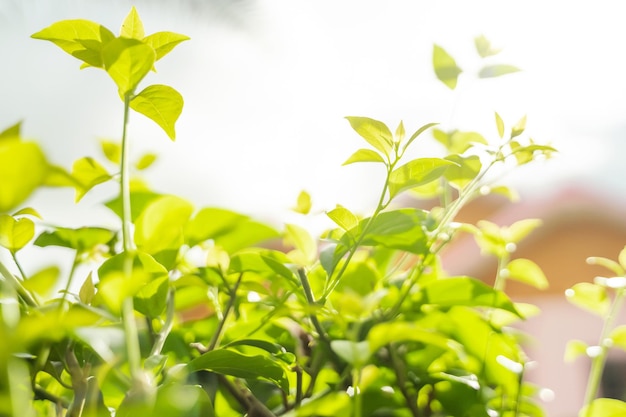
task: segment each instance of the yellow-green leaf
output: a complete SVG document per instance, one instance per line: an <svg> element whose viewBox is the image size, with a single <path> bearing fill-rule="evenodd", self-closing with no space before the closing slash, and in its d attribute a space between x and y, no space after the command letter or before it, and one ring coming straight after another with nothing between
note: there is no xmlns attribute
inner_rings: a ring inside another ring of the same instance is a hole
<svg viewBox="0 0 626 417"><path fill-rule="evenodd" d="M604 317L609 310L611 301L607 295L607 291L605 287L590 283L578 283L566 291L566 297L568 301L586 310Z"/></svg>
<svg viewBox="0 0 626 417"><path fill-rule="evenodd" d="M566 362L570 362L581 356L586 356L587 352L588 345L584 342L579 340L570 340L566 345L564 359Z"/></svg>
<svg viewBox="0 0 626 417"><path fill-rule="evenodd" d="M495 55L499 53L502 49L497 49L492 47L491 43L484 35L480 35L474 39L476 50L480 57L483 58Z"/></svg>
<svg viewBox="0 0 626 417"><path fill-rule="evenodd" d="M157 159L157 155L152 153L148 153L143 155L142 155L140 159L136 162L135 166L138 170L142 170L146 169L152 165L156 160Z"/></svg>
<svg viewBox="0 0 626 417"><path fill-rule="evenodd" d="M182 112L184 101L182 96L176 90L171 87L163 85L151 85L133 97L129 104L131 108L149 118L159 125L165 132L171 140L175 140L175 123Z"/></svg>
<svg viewBox="0 0 626 417"><path fill-rule="evenodd" d="M381 155L377 152L373 150L369 149L359 149L348 158L342 165L346 165L358 162L378 162L385 163L385 161Z"/></svg>
<svg viewBox="0 0 626 417"><path fill-rule="evenodd" d="M504 132L504 127L505 129L504 123L502 119L498 113L496 111L495 115L496 125L499 137L502 138L503 138Z"/></svg>
<svg viewBox="0 0 626 417"><path fill-rule="evenodd" d="M155 50L156 54L156 60L159 60L168 53L176 46L180 43L184 41L191 39L184 35L179 34L171 32L164 31L162 32L157 32L153 34L149 35L143 39L143 42L151 46Z"/></svg>
<svg viewBox="0 0 626 417"><path fill-rule="evenodd" d="M310 194L302 189L297 198L296 205L293 209L295 212L306 215L310 212L312 204Z"/></svg>
<svg viewBox="0 0 626 417"><path fill-rule="evenodd" d="M618 260L620 264L620 266L624 269L626 269L626 245L620 252L618 256ZM618 275L624 275L623 271L622 273Z"/></svg>
<svg viewBox="0 0 626 417"><path fill-rule="evenodd" d="M401 192L419 186L424 185L442 176L447 168L451 166L458 166L458 164L444 159L434 158L418 158L407 163L391 172L389 176L389 190L390 198L392 198Z"/></svg>
<svg viewBox="0 0 626 417"><path fill-rule="evenodd" d="M337 224L341 228L346 231L349 231L359 225L359 220L357 216L353 214L350 210L338 204L337 207L327 212L327 216Z"/></svg>
<svg viewBox="0 0 626 417"><path fill-rule="evenodd" d="M5 214L0 214L0 245L12 252L17 252L30 242L34 236L35 228L34 222L28 218L24 218L16 219L9 215Z"/></svg>
<svg viewBox="0 0 626 417"><path fill-rule="evenodd" d="M507 270L510 272L508 278L525 283L541 290L548 288L549 284L545 275L539 266L534 262L528 259L519 258L512 261L507 265Z"/></svg>
<svg viewBox="0 0 626 417"><path fill-rule="evenodd" d="M455 89L457 83L458 77L463 70L457 65L455 60L441 47L437 45L434 45L433 52L433 68L438 79L451 89Z"/></svg>
<svg viewBox="0 0 626 417"><path fill-rule="evenodd" d="M499 64L494 65L489 65L485 66L480 70L478 74L479 78L492 78L513 73L521 71L516 67L511 65Z"/></svg>
<svg viewBox="0 0 626 417"><path fill-rule="evenodd" d="M285 240L287 244L291 244L294 246L301 256L297 259L301 264L308 265L314 263L317 256L317 243L316 241L307 230L299 226L292 224L285 224ZM290 253L290 257L295 254Z"/></svg>
<svg viewBox="0 0 626 417"><path fill-rule="evenodd" d="M126 17L121 27L120 33L120 37L132 38L139 40L143 39L145 35L144 30L143 24L135 7L132 5L130 12Z"/></svg>
<svg viewBox="0 0 626 417"><path fill-rule="evenodd" d="M49 294L54 287L58 280L60 271L58 267L52 266L39 271L24 281L23 284L26 289L31 292L44 297Z"/></svg>
<svg viewBox="0 0 626 417"><path fill-rule="evenodd" d="M393 143L393 137L391 132L387 126L383 122L366 117L349 116L345 118L349 121L352 128L364 139L371 145L385 155L389 156Z"/></svg>
<svg viewBox="0 0 626 417"><path fill-rule="evenodd" d="M620 400L608 398L597 398L588 405L582 408L579 412L578 417L618 417L622 417L626 415L626 402Z"/></svg>
<svg viewBox="0 0 626 417"><path fill-rule="evenodd" d="M110 179L111 177L103 166L93 158L89 157L83 157L74 162L71 175L77 182L76 191L75 201L78 202L93 187Z"/></svg>
<svg viewBox="0 0 626 417"><path fill-rule="evenodd" d="M119 164L121 159L121 145L120 143L107 140L102 140L100 141L102 151L106 158L111 162L115 164Z"/></svg>
<svg viewBox="0 0 626 417"><path fill-rule="evenodd" d="M117 86L121 97L133 92L141 81L153 67L156 57L154 49L150 46L136 39L122 38L115 38L106 44L102 51L103 62L106 70Z"/></svg>
<svg viewBox="0 0 626 417"><path fill-rule="evenodd" d="M42 184L46 176L48 169L47 162L41 148L35 143L15 140L13 141L0 141L0 212L6 212L11 210L27 199L36 188Z"/></svg>
<svg viewBox="0 0 626 417"><path fill-rule="evenodd" d="M193 211L193 206L187 201L181 198L174 196L163 196L155 199L148 203L145 209L136 220L135 229L135 242L140 249L150 254L154 254L161 251L172 248L177 248L184 242L184 229Z"/></svg>
<svg viewBox="0 0 626 417"><path fill-rule="evenodd" d="M523 133L526 127L527 117L525 114L512 128L511 133L511 139L520 135Z"/></svg>
<svg viewBox="0 0 626 417"><path fill-rule="evenodd" d="M622 350L626 350L626 325L620 325L613 329L609 337L613 341L613 346L621 348Z"/></svg>

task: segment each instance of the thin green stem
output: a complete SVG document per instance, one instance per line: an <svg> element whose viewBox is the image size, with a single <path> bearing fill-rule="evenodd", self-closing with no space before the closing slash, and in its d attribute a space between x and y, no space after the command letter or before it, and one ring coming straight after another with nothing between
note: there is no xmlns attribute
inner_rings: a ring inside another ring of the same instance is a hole
<svg viewBox="0 0 626 417"><path fill-rule="evenodd" d="M19 279L12 274L4 264L0 260L0 274L15 290L19 296L28 306L33 307L38 306L38 303L26 288L25 289Z"/></svg>
<svg viewBox="0 0 626 417"><path fill-rule="evenodd" d="M227 320L231 311L235 305L237 294L238 289L242 281L244 273L242 271L239 275L235 284L230 292L230 298L226 307L224 311L222 319L219 321L218 326L209 344L205 351L210 351L215 349L220 339Z"/></svg>
<svg viewBox="0 0 626 417"><path fill-rule="evenodd" d="M120 191L122 202L122 227L123 247L125 252L130 252L134 247L130 233L131 225L131 209L130 190L129 167L129 142L127 136L127 128L129 117L130 102L131 94L127 93L124 98L124 114L121 153L120 168Z"/></svg>
<svg viewBox="0 0 626 417"><path fill-rule="evenodd" d="M150 354L151 356L160 354L167 338L172 329L173 325L175 310L175 304L174 299L175 293L173 289L171 289L168 294L166 305L166 317L165 322L162 328L157 335Z"/></svg>
<svg viewBox="0 0 626 417"><path fill-rule="evenodd" d="M609 347L606 342L612 329L623 304L626 293L626 289L622 288L617 290L614 300L608 314L605 318L599 341L599 346L600 350L597 356L593 358L589 377L584 402L584 406L589 406L596 397L598 392L606 360ZM592 407L588 407L586 417L592 417Z"/></svg>
<svg viewBox="0 0 626 417"><path fill-rule="evenodd" d="M68 277L67 282L62 295L61 301L59 305L59 310L62 310L64 306L75 274L76 268L79 262L79 255L76 251L74 258Z"/></svg>
<svg viewBox="0 0 626 417"><path fill-rule="evenodd" d="M27 277L20 263L17 258L16 253L15 251L11 250L10 252L13 260L19 272L22 279L23 280L25 280Z"/></svg>
<svg viewBox="0 0 626 417"><path fill-rule="evenodd" d="M354 406L353 411L353 417L362 417L362 396L360 392L361 368L358 369L353 369L352 373L353 385L352 383L353 389L353 402Z"/></svg>

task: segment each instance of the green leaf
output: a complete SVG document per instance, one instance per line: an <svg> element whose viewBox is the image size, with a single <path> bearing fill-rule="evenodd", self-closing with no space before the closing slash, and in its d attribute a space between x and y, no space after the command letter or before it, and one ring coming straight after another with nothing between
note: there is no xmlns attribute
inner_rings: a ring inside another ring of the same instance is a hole
<svg viewBox="0 0 626 417"><path fill-rule="evenodd" d="M4 140L13 139L19 139L21 135L21 126L22 122L21 121L7 128L1 132L0 133L0 143Z"/></svg>
<svg viewBox="0 0 626 417"><path fill-rule="evenodd" d="M433 133L434 138L443 145L449 153L456 154L462 154L467 150L475 143L487 144L487 142L483 136L476 132L466 132L455 130L449 132L445 132L434 128Z"/></svg>
<svg viewBox="0 0 626 417"><path fill-rule="evenodd" d="M613 272L617 276L622 276L626 275L626 269L621 263L621 251L620 254L620 263L610 259L602 257L591 257L587 258L586 262L591 265L598 265L608 269Z"/></svg>
<svg viewBox="0 0 626 417"><path fill-rule="evenodd" d="M143 39L145 35L144 30L143 24L135 7L132 5L130 12L126 17L121 27L120 33L120 37L131 38L139 40Z"/></svg>
<svg viewBox="0 0 626 417"><path fill-rule="evenodd" d="M31 241L34 236L35 230L34 222L28 218L24 218L16 219L9 215L5 214L0 214L0 245L14 253L18 251Z"/></svg>
<svg viewBox="0 0 626 417"><path fill-rule="evenodd" d="M335 208L327 212L327 216L341 228L345 231L349 231L355 228L359 223L359 218L349 210L341 205L337 205Z"/></svg>
<svg viewBox="0 0 626 417"><path fill-rule="evenodd" d="M452 90L456 88L458 77L463 70L457 65L455 60L441 47L437 45L434 45L433 50L433 67L437 78Z"/></svg>
<svg viewBox="0 0 626 417"><path fill-rule="evenodd" d="M285 243L293 245L300 254L302 258L301 260L301 264L308 265L313 264L317 257L317 242L306 229L294 224L285 224ZM290 257L294 258L293 253L290 253Z"/></svg>
<svg viewBox="0 0 626 417"><path fill-rule="evenodd" d="M58 267L52 266L39 271L24 281L22 286L32 293L35 293L43 297L47 296L54 288L58 281L60 271Z"/></svg>
<svg viewBox="0 0 626 417"><path fill-rule="evenodd" d="M42 216L34 209L30 207L26 207L19 210L13 214L13 217L24 216L31 216L42 220Z"/></svg>
<svg viewBox="0 0 626 417"><path fill-rule="evenodd" d="M480 35L474 39L476 50L480 57L483 58L495 55L499 53L502 49L496 49L492 47L491 43L484 35Z"/></svg>
<svg viewBox="0 0 626 417"><path fill-rule="evenodd" d="M369 343L368 341L356 342L348 340L332 340L330 343L331 349L342 359L348 363L356 367L360 367L367 363L371 354Z"/></svg>
<svg viewBox="0 0 626 417"><path fill-rule="evenodd" d="M354 130L371 145L385 155L389 157L393 144L393 137L391 132L387 126L384 123L377 120L365 117L348 116L346 118Z"/></svg>
<svg viewBox="0 0 626 417"><path fill-rule="evenodd" d="M405 144L403 149L406 150L415 139L423 133L423 132L432 127L438 125L438 123L427 123L414 132L409 139L406 144Z"/></svg>
<svg viewBox="0 0 626 417"><path fill-rule="evenodd" d="M394 137L394 142L397 143L401 143L404 139L406 133L405 130L403 122L404 121L400 121L397 128L396 129Z"/></svg>
<svg viewBox="0 0 626 417"><path fill-rule="evenodd" d="M133 191L131 188L131 220L134 222L144 210L147 205L154 200L162 196L161 194L156 193L149 191ZM120 219L122 216L122 201L119 196L105 203L105 206L112 210Z"/></svg>
<svg viewBox="0 0 626 417"><path fill-rule="evenodd" d="M57 227L52 231L46 231L40 234L35 241L34 244L41 247L54 246L64 247L74 249L80 253L89 252L99 245L109 245L116 236L116 232L108 229L96 227L83 227L74 229L70 228Z"/></svg>
<svg viewBox="0 0 626 417"><path fill-rule="evenodd" d="M30 36L35 39L46 40L52 42L69 54L82 61L89 66L104 68L104 64L102 55L105 45L109 42L115 39L115 35L107 28L94 22L80 19L74 20L65 20L57 22L46 28Z"/></svg>
<svg viewBox="0 0 626 417"><path fill-rule="evenodd" d="M152 153L149 153L142 155L142 157L136 162L135 167L139 170L143 170L148 168L156 161L157 157L157 155Z"/></svg>
<svg viewBox="0 0 626 417"><path fill-rule="evenodd" d="M499 137L502 138L503 138L504 132L504 127L505 129L504 123L502 119L498 113L496 111L495 115L496 125Z"/></svg>
<svg viewBox="0 0 626 417"><path fill-rule="evenodd" d="M420 292L417 300L424 304L431 304L443 307L462 306L477 306L503 309L519 316L515 306L504 292L496 290L477 279L469 277L451 277L433 281L425 285Z"/></svg>
<svg viewBox="0 0 626 417"><path fill-rule="evenodd" d="M154 254L167 249L175 249L180 247L184 241L184 236L183 231L193 211L193 206L187 201L179 197L173 196L161 196L149 202L144 210L136 220L134 237L138 248L150 254Z"/></svg>
<svg viewBox="0 0 626 417"><path fill-rule="evenodd" d="M461 190L473 180L481 171L482 165L478 156L474 155L466 157L463 157L459 155L451 154L446 157L445 159L453 162L459 166L451 166L447 168L444 174L447 181L452 185Z"/></svg>
<svg viewBox="0 0 626 417"><path fill-rule="evenodd" d="M107 140L101 140L100 142L102 151L106 158L111 162L115 164L119 164L121 160L121 145L120 143Z"/></svg>
<svg viewBox="0 0 626 417"><path fill-rule="evenodd" d="M144 38L143 42L152 47L156 53L156 61L160 60L164 56L170 52L177 45L182 42L190 39L189 37L172 32L163 31L151 34Z"/></svg>
<svg viewBox="0 0 626 417"><path fill-rule="evenodd" d="M414 323L396 321L392 322L378 324L373 327L368 334L367 338L371 352L374 353L384 346L391 343L411 341L415 342L419 342L429 346L436 346L447 351L461 352L463 348L456 342L438 333L421 328Z"/></svg>
<svg viewBox="0 0 626 417"><path fill-rule="evenodd" d="M35 143L16 140L1 140L0 145L0 212L8 212L26 200L34 191L38 187L43 183L46 177L48 169L48 165L44 155L40 147Z"/></svg>
<svg viewBox="0 0 626 417"><path fill-rule="evenodd" d="M76 181L75 190L76 190L75 203L81 200L87 192L97 185L108 181L111 177L104 167L97 161L93 158L89 157L84 157L75 161L72 168L71 176Z"/></svg>
<svg viewBox="0 0 626 417"><path fill-rule="evenodd" d="M80 302L86 305L90 305L95 295L95 287L93 281L92 274L91 271L81 286L79 293L79 298Z"/></svg>
<svg viewBox="0 0 626 417"><path fill-rule="evenodd" d="M150 281L137 292L134 297L134 304L135 310L149 318L156 318L164 311L166 306L169 287L169 276L164 276Z"/></svg>
<svg viewBox="0 0 626 417"><path fill-rule="evenodd" d="M133 92L141 81L153 67L156 57L154 49L141 41L135 39L121 38L115 38L106 44L102 51L102 55L104 66L106 70L118 87L120 97L123 97Z"/></svg>
<svg viewBox="0 0 626 417"><path fill-rule="evenodd" d="M626 269L626 245L620 252L618 256L618 260L620 265L622 268L622 269ZM616 275L626 275L623 273L619 274Z"/></svg>
<svg viewBox="0 0 626 417"><path fill-rule="evenodd" d="M298 194L296 203L296 207L292 208L295 212L306 215L310 212L312 206L311 197L309 193L303 190Z"/></svg>
<svg viewBox="0 0 626 417"><path fill-rule="evenodd" d="M157 415L160 417L201 416L206 417L215 417L215 411L210 398L205 390L199 385L185 385L177 383L170 383L158 386L156 401L152 411L141 414L134 413L131 415Z"/></svg>
<svg viewBox="0 0 626 417"><path fill-rule="evenodd" d="M398 194L403 191L426 184L441 177L449 166L458 166L454 162L443 159L435 158L420 158L413 160L391 172L389 176L389 190L390 198L394 198Z"/></svg>
<svg viewBox="0 0 626 417"><path fill-rule="evenodd" d="M498 64L493 65L486 65L480 70L478 74L479 78L492 78L501 76L521 71L520 69L514 66L510 65Z"/></svg>
<svg viewBox="0 0 626 417"><path fill-rule="evenodd" d="M578 283L566 291L566 297L568 301L586 310L603 317L608 313L611 302L607 294L606 288L602 286L590 283Z"/></svg>
<svg viewBox="0 0 626 417"><path fill-rule="evenodd" d="M620 400L608 398L597 398L588 405L583 407L579 412L578 417L588 417L592 416L611 417L621 417L626 415L626 402Z"/></svg>
<svg viewBox="0 0 626 417"><path fill-rule="evenodd" d="M527 118L525 114L512 128L510 138L512 139L522 134L524 131L526 127Z"/></svg>
<svg viewBox="0 0 626 417"><path fill-rule="evenodd" d="M525 283L541 290L548 288L549 283L545 275L539 266L534 262L527 259L520 258L509 262L506 268L508 271L508 278Z"/></svg>
<svg viewBox="0 0 626 417"><path fill-rule="evenodd" d="M290 281L295 282L294 273L284 265L290 263L289 258L284 253L277 251L265 249L266 250L252 250L239 252L232 257L230 261L229 273L253 272L269 278L274 277L277 275L285 278Z"/></svg>
<svg viewBox="0 0 626 417"><path fill-rule="evenodd" d="M366 149L359 149L348 158L342 165L346 165L358 162L375 162L386 163L382 156L374 150Z"/></svg>
<svg viewBox="0 0 626 417"><path fill-rule="evenodd" d="M183 97L176 90L171 87L163 85L150 85L132 98L130 102L130 107L134 110L144 115L152 120L162 128L171 140L175 140L175 124L182 111L184 103Z"/></svg>
<svg viewBox="0 0 626 417"><path fill-rule="evenodd" d="M518 243L521 241L533 231L537 228L541 226L542 222L540 219L524 219L516 222L511 225L507 228L504 228L504 236L507 242Z"/></svg>
<svg viewBox="0 0 626 417"><path fill-rule="evenodd" d="M566 345L564 357L564 361L569 362L574 360L579 357L587 355L587 350L588 346L585 342L578 340L570 340Z"/></svg>
<svg viewBox="0 0 626 417"><path fill-rule="evenodd" d="M215 244L219 246L229 253L232 253L236 251L273 238L281 236L275 229L265 224L248 219L245 219L240 222L231 230L227 233L222 234L215 238Z"/></svg>
<svg viewBox="0 0 626 417"><path fill-rule="evenodd" d="M626 325L621 325L614 328L611 332L609 338L613 341L613 346L618 347L623 350L626 350Z"/></svg>
<svg viewBox="0 0 626 417"><path fill-rule="evenodd" d="M206 370L220 374L232 376L247 379L266 379L278 385L283 391L288 392L288 382L283 367L275 361L265 356L257 355L251 356L227 349L220 349L207 352L200 356L190 361L187 365L189 372L194 372L200 370Z"/></svg>
<svg viewBox="0 0 626 417"><path fill-rule="evenodd" d="M191 247L209 239L215 239L223 235L233 231L242 223L248 220L247 216L229 210L218 208L202 208L187 225L185 232L186 240Z"/></svg>

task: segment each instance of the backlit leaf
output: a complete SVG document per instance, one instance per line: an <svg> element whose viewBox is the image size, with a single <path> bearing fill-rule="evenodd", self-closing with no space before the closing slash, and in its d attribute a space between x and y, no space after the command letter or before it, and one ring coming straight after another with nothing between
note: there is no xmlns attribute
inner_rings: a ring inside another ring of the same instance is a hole
<svg viewBox="0 0 626 417"><path fill-rule="evenodd" d="M493 65L486 65L480 70L478 74L479 78L491 78L518 72L521 70L516 67L511 65L499 64L495 64Z"/></svg>
<svg viewBox="0 0 626 417"><path fill-rule="evenodd" d="M135 226L135 242L140 249L148 253L153 254L168 249L178 248L184 242L184 236L183 231L193 211L193 206L187 201L181 198L174 196L162 196L148 203L146 207L137 219Z"/></svg>
<svg viewBox="0 0 626 417"><path fill-rule="evenodd" d="M594 416L609 417L621 417L626 415L626 402L617 399L607 398L596 398L588 405L583 407L578 413L578 417L587 417Z"/></svg>
<svg viewBox="0 0 626 417"><path fill-rule="evenodd" d="M88 20L77 19L73 20L65 20L57 22L46 28L32 35L32 38L51 41L66 52L90 66L104 68L102 53L106 44L114 39L115 35L108 29L101 25Z"/></svg>
<svg viewBox="0 0 626 417"><path fill-rule="evenodd" d="M498 113L496 111L495 115L496 125L499 137L502 138L503 138L504 132L504 127L505 129L504 123L502 119Z"/></svg>
<svg viewBox="0 0 626 417"><path fill-rule="evenodd" d="M439 123L427 123L414 132L404 146L404 149L407 149L410 144L419 136L425 131L430 128L437 125Z"/></svg>
<svg viewBox="0 0 626 417"><path fill-rule="evenodd" d="M341 205L337 205L335 208L327 212L327 216L341 228L346 231L348 231L354 228L358 225L359 221L358 217L349 210Z"/></svg>
<svg viewBox="0 0 626 417"><path fill-rule="evenodd" d="M79 299L82 303L86 305L90 305L92 301L95 294L95 287L93 281L92 274L91 271L81 286L78 295L79 295Z"/></svg>
<svg viewBox="0 0 626 417"><path fill-rule="evenodd" d="M527 118L525 114L512 128L511 133L511 139L516 137L522 134L524 131L526 127Z"/></svg>
<svg viewBox="0 0 626 417"><path fill-rule="evenodd" d="M610 336L609 336L613 343L613 346L618 347L623 350L626 350L626 325L621 325L614 328L611 332Z"/></svg>
<svg viewBox="0 0 626 417"><path fill-rule="evenodd" d="M348 158L342 165L346 165L358 162L376 162L385 163L385 161L381 155L377 152L373 150L369 149L359 149Z"/></svg>
<svg viewBox="0 0 626 417"><path fill-rule="evenodd" d="M421 158L413 160L391 172L389 179L389 190L390 198L394 197L401 192L430 182L441 177L449 166L456 166L456 163L444 159L434 158Z"/></svg>
<svg viewBox="0 0 626 417"><path fill-rule="evenodd" d="M455 89L457 84L458 77L462 70L456 63L456 61L441 47L437 45L434 45L433 52L433 68L438 79L451 89Z"/></svg>
<svg viewBox="0 0 626 417"><path fill-rule="evenodd" d="M253 272L265 276L270 277L278 275L283 277L290 281L294 281L294 273L284 265L289 262L289 258L282 252L264 249L266 250L256 250L242 251L232 256L230 262L229 273Z"/></svg>
<svg viewBox="0 0 626 417"><path fill-rule="evenodd" d="M157 317L164 311L166 306L169 287L169 279L167 275L159 278L151 280L144 285L134 296L134 304L135 310L144 315L151 318Z"/></svg>
<svg viewBox="0 0 626 417"><path fill-rule="evenodd" d="M618 260L620 265L623 269L626 269L626 245L620 252L618 256ZM620 274L617 275L624 275L624 273Z"/></svg>
<svg viewBox="0 0 626 417"><path fill-rule="evenodd" d="M0 132L0 143L4 140L11 139L20 138L21 126L22 122L21 121L11 126Z"/></svg>
<svg viewBox="0 0 626 417"><path fill-rule="evenodd" d="M30 242L34 236L35 228L34 222L28 218L22 218L16 219L9 215L5 214L0 214L0 245L12 252L17 252Z"/></svg>
<svg viewBox="0 0 626 417"><path fill-rule="evenodd" d="M549 284L545 275L539 266L534 262L528 259L519 258L512 261L506 267L509 273L508 278L525 283L541 290L548 288Z"/></svg>
<svg viewBox="0 0 626 417"><path fill-rule="evenodd" d="M312 204L311 201L311 197L309 193L303 190L297 196L296 206L293 210L298 213L307 215L310 212Z"/></svg>
<svg viewBox="0 0 626 417"><path fill-rule="evenodd" d="M139 191L141 190L134 191L131 187L131 219L134 223L137 218L143 211L148 204L162 195L151 191ZM120 219L122 216L122 202L119 196L105 203L105 206L112 210Z"/></svg>
<svg viewBox="0 0 626 417"><path fill-rule="evenodd" d="M102 151L106 158L111 162L115 164L119 164L121 159L121 145L120 143L107 140L102 140L100 141Z"/></svg>
<svg viewBox="0 0 626 417"><path fill-rule="evenodd" d="M109 180L111 176L101 164L93 158L89 157L84 157L75 161L73 165L71 175L78 185L75 186L76 192L75 201L77 202L81 200L85 194L95 186Z"/></svg>
<svg viewBox="0 0 626 417"><path fill-rule="evenodd" d="M215 239L236 229L240 223L246 222L249 217L229 210L218 208L202 208L191 220L188 224L185 230L186 239L189 245L192 246L209 239Z"/></svg>
<svg viewBox="0 0 626 417"><path fill-rule="evenodd" d="M145 36L143 24L135 7L133 6L128 14L125 19L121 27L120 33L120 37L132 38L134 39L141 40Z"/></svg>
<svg viewBox="0 0 626 417"><path fill-rule="evenodd" d="M393 144L393 137L391 132L387 126L382 122L370 118L364 117L348 116L347 119L354 130L371 145L385 155L389 157Z"/></svg>
<svg viewBox="0 0 626 417"><path fill-rule="evenodd" d="M102 51L102 55L105 68L107 72L115 82L117 86L121 97L133 92L141 81L153 67L155 60L155 53L153 48L136 39L122 38L115 38L106 44Z"/></svg>
<svg viewBox="0 0 626 417"><path fill-rule="evenodd" d="M480 173L482 166L479 157L474 155L466 157L463 157L459 155L451 154L446 157L445 159L453 162L458 165L449 166L446 170L444 174L445 177L449 183L459 189L463 189L468 184Z"/></svg>
<svg viewBox="0 0 626 417"><path fill-rule="evenodd" d="M268 357L259 355L250 356L228 349L220 349L207 352L196 358L190 361L187 365L189 372L194 372L200 370L206 370L220 374L232 376L247 379L265 379L274 383L280 387L286 392L288 391L288 381L282 366Z"/></svg>
<svg viewBox="0 0 626 417"><path fill-rule="evenodd" d="M160 60L164 56L180 43L190 39L188 36L171 32L164 31L151 34L144 38L143 42L151 46L156 51L156 61Z"/></svg>
<svg viewBox="0 0 626 417"><path fill-rule="evenodd" d="M588 346L585 342L578 340L570 340L566 345L565 349L564 360L567 362L573 361L579 357L586 356Z"/></svg>
<svg viewBox="0 0 626 417"><path fill-rule="evenodd" d="M90 251L98 245L107 245L115 238L116 232L109 229L97 227L83 227L75 229L71 228L58 227L51 231L46 231L40 234L35 241L34 244L41 247L52 246L64 247L74 249L80 253Z"/></svg>
<svg viewBox="0 0 626 417"><path fill-rule="evenodd" d="M176 90L171 87L163 85L152 85L147 87L138 94L134 96L130 102L130 107L134 110L144 115L152 120L162 128L171 140L175 140L175 124L182 111L184 103L182 96Z"/></svg>
<svg viewBox="0 0 626 417"><path fill-rule="evenodd" d="M58 267L52 266L43 269L35 273L23 282L24 287L29 291L43 297L47 296L51 292L58 280L60 271Z"/></svg>
<svg viewBox="0 0 626 417"><path fill-rule="evenodd" d="M611 259L606 258L602 257L590 257L585 261L591 265L598 265L608 269L613 272L617 276L621 276L626 275L626 270L624 266L622 266L621 262L619 263Z"/></svg>
<svg viewBox="0 0 626 417"><path fill-rule="evenodd" d="M48 168L47 162L41 149L36 143L17 140L13 141L0 141L0 212L8 212L26 200L36 188L42 184L47 174Z"/></svg>
<svg viewBox="0 0 626 417"><path fill-rule="evenodd" d="M423 329L413 323L398 321L383 323L375 325L368 334L367 338L371 352L374 353L379 349L391 343L410 341L422 343L426 345L436 346L444 350L462 351L462 347L457 343L441 334L428 330Z"/></svg>
<svg viewBox="0 0 626 417"><path fill-rule="evenodd" d="M317 242L306 229L294 224L285 224L285 243L294 246L301 257L300 262L305 265L313 264L315 262L317 255ZM289 253L292 257L293 253Z"/></svg>
<svg viewBox="0 0 626 417"><path fill-rule="evenodd" d="M610 300L607 294L606 288L602 286L590 283L578 283L566 291L566 297L568 301L586 310L604 317L607 313L610 307Z"/></svg>
<svg viewBox="0 0 626 417"><path fill-rule="evenodd" d="M491 43L484 35L480 35L474 39L476 50L480 57L483 58L495 55L499 53L502 49L497 49L492 47Z"/></svg>
<svg viewBox="0 0 626 417"><path fill-rule="evenodd" d="M143 155L142 155L140 159L136 162L135 166L138 170L142 170L146 169L152 165L156 160L157 159L157 155L152 153L148 153Z"/></svg>
<svg viewBox="0 0 626 417"><path fill-rule="evenodd" d="M371 354L368 341L355 342L348 340L333 340L330 344L332 349L337 355L348 363L357 367L366 364Z"/></svg>
<svg viewBox="0 0 626 417"><path fill-rule="evenodd" d="M403 121L400 121L395 133L394 138L394 142L396 142L400 143L404 140L405 134L405 130L404 126Z"/></svg>

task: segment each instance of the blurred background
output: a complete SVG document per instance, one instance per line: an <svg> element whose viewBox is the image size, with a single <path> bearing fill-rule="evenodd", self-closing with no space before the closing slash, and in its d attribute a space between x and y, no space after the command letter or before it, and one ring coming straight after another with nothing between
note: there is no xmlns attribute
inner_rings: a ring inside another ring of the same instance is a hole
<svg viewBox="0 0 626 417"><path fill-rule="evenodd" d="M624 159L626 152L626 33L621 0L548 1L424 0L369 1L291 0L135 0L0 0L0 130L22 120L24 136L40 141L52 161L68 168L80 156L100 156L99 139L119 140L123 107L112 82L101 70L79 70L80 63L49 43L31 39L29 35L61 19L82 18L102 23L115 33L132 5L136 6L148 33L164 30L179 32L192 37L157 64L158 74L149 74L144 83L163 83L174 87L185 97L185 108L177 126L177 140L174 144L152 122L136 114L131 116L130 133L134 155L154 150L160 157L145 179L158 191L176 193L201 206L224 206L274 223L286 220L300 190L311 193L314 210L320 213L340 204L364 215L375 206L382 178L374 166L340 166L363 143L350 127L344 116L368 116L385 122L393 129L401 119L409 132L428 122L440 122L443 128L478 131L490 140L497 139L493 111L497 111L509 127L527 114L527 132L539 143L550 144L560 151L553 158L510 173L502 180L520 191L522 203L494 201L473 207L466 213L505 224L524 217L542 217L546 228L519 251L545 268L553 289L543 294L520 291L513 296L536 303L545 309L540 319L526 323L533 340L528 351L538 364L529 376L548 390L543 391L549 417L575 416L582 399L588 363L563 364L564 341L575 338L593 343L599 332L598 322L566 304L562 290L575 282L592 280L597 271L584 265L586 256L615 257L626 242ZM114 190L104 188L90 192L79 205L73 205L73 190L38 191L32 202L51 224L78 225L89 219L103 225L116 225L116 219L97 205ZM482 65L474 49L473 38L482 34L503 50L493 61L517 66L524 71L494 79L478 80L474 75ZM456 90L452 92L433 75L431 60L433 43L443 46L464 70ZM489 276L489 263L475 265L471 242L460 241L451 269ZM427 154L437 151L423 139L416 151Z"/></svg>

